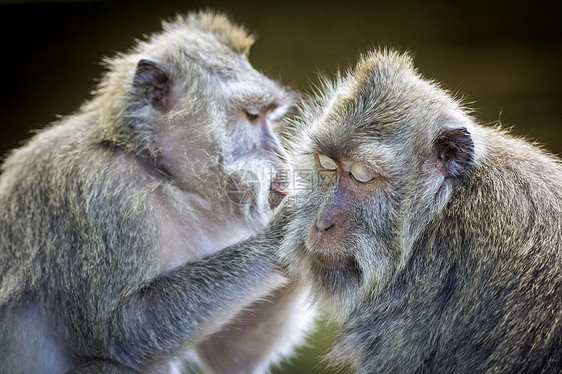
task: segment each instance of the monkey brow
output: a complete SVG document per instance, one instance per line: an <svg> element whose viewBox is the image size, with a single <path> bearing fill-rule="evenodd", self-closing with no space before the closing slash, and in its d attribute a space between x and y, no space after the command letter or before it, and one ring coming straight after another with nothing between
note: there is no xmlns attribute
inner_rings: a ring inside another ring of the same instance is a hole
<svg viewBox="0 0 562 374"><path fill-rule="evenodd" d="M238 97L231 98L230 103L237 107L250 107L252 106L266 109L270 111L274 111L276 109L281 106L278 98L273 95L258 95L244 94Z"/></svg>
<svg viewBox="0 0 562 374"><path fill-rule="evenodd" d="M327 133L323 134L320 134L315 134L311 135L313 143L313 148L316 153L321 153L335 160L339 160L343 158L357 158L359 149L353 138L348 135Z"/></svg>

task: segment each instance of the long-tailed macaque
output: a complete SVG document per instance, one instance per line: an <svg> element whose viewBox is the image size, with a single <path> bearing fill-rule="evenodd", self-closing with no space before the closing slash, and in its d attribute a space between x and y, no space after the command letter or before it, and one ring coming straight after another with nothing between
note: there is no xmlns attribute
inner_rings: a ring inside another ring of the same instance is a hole
<svg viewBox="0 0 562 374"><path fill-rule="evenodd" d="M108 62L109 69L92 98L80 110L34 136L26 145L13 151L4 162L0 179L0 373L72 373L179 372L190 357L210 373L260 373L292 350L311 321L311 312L303 309L304 293L277 269L272 247L238 245L223 251L219 250L259 232L271 217L274 198L287 194L279 180L287 168L283 150L272 128L293 104L295 94L254 70L246 58L254 39L223 16L202 11L164 24L164 30ZM240 201L232 189L252 198Z"/></svg>

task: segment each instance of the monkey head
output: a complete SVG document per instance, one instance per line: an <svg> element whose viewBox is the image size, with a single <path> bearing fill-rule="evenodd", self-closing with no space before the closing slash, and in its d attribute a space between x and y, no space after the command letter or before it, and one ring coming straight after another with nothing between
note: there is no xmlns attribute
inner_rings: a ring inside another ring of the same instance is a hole
<svg viewBox="0 0 562 374"><path fill-rule="evenodd" d="M229 22L224 16L204 12L177 18L174 22L164 23L164 31L138 43L131 53L119 55L108 62L110 68L99 87L99 94L87 105L94 110L98 107L105 112L101 116L108 119L103 131L112 144L120 144L132 155L143 160L144 164L173 181L182 191L193 195L192 207L212 206L210 214L225 215L225 220L231 219L230 213L241 215L261 227L271 215L271 205L268 201L272 194L282 195L286 192L276 182L287 167L284 161L284 151L272 129L294 103L294 94L255 70L248 61L249 50L254 40L244 29ZM227 193L232 187L251 197L244 199L229 198ZM101 106L105 102L113 102L112 107Z"/></svg>
<svg viewBox="0 0 562 374"><path fill-rule="evenodd" d="M328 314L342 320L362 301L376 297L406 264L412 244L427 223L441 211L453 194L454 188L471 170L483 151L478 142L478 130L463 108L440 89L417 74L408 56L386 51L377 51L364 56L354 69L333 83L325 82L321 93L302 108L302 129L295 142L294 162L295 174L302 178L295 182L295 194L288 198L299 209L281 251L281 256L295 272L307 278L321 304L330 309Z"/></svg>

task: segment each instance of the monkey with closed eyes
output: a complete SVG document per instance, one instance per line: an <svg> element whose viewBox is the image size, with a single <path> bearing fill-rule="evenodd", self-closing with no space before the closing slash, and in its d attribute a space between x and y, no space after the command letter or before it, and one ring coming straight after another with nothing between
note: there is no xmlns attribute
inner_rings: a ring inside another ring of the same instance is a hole
<svg viewBox="0 0 562 374"><path fill-rule="evenodd" d="M294 164L307 171L295 184L295 194L289 196L278 214L290 217L283 233L273 228L263 234L275 243L280 232L283 236L279 255L290 271L302 277L312 290L313 299L329 318L342 324L337 341L328 357L333 364L349 363L361 373L562 373L562 167L560 159L499 129L478 125L463 107L435 84L423 78L413 67L409 56L381 49L363 56L355 68L325 86L320 94L304 106L292 155Z"/></svg>
<svg viewBox="0 0 562 374"><path fill-rule="evenodd" d="M287 168L280 143L271 128L293 104L294 94L253 69L247 59L252 37L221 15L201 11L164 24L164 30L108 62L108 70L93 97L80 110L34 136L26 145L13 151L4 161L0 178L0 373L71 373L180 372L186 360L199 363L209 373L260 373L292 351L310 324L312 313L303 307L305 293L277 269L273 244L247 246L243 243L219 250L259 232L270 219L274 205L270 198L285 194L278 182ZM245 202L225 193L233 189L253 197ZM281 216L271 227L281 233L287 224ZM259 233L254 240L261 244Z"/></svg>

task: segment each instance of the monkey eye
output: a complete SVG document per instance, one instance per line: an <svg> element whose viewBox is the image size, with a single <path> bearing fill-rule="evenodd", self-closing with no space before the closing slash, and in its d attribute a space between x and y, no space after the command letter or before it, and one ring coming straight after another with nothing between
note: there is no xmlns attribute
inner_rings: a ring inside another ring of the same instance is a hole
<svg viewBox="0 0 562 374"><path fill-rule="evenodd" d="M318 154L317 156L320 164L324 169L331 170L336 170L337 168L337 164L335 161L328 157L324 155Z"/></svg>
<svg viewBox="0 0 562 374"><path fill-rule="evenodd" d="M356 162L352 165L350 174L351 174L354 179L358 181L363 183L370 182L373 178L371 174L360 164Z"/></svg>
<svg viewBox="0 0 562 374"><path fill-rule="evenodd" d="M250 122L253 122L259 117L259 113L253 112L246 110L245 109L245 114L247 118Z"/></svg>

